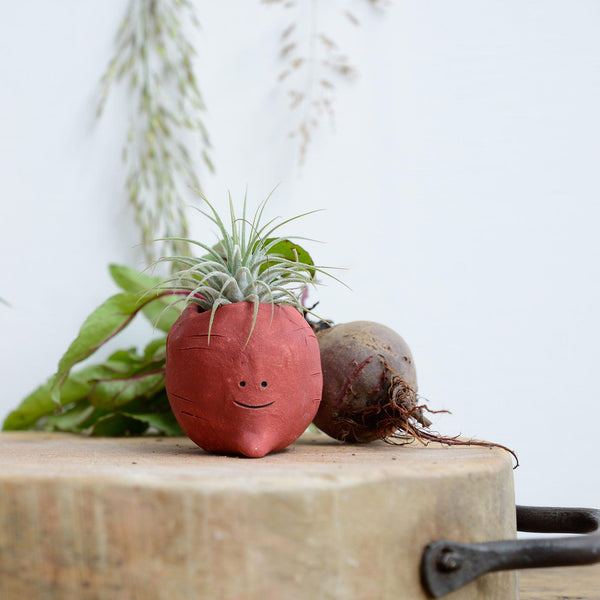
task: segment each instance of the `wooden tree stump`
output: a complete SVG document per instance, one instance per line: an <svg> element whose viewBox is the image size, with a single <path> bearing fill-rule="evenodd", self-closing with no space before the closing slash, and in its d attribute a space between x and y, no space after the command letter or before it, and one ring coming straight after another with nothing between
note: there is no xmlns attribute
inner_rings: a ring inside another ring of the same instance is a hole
<svg viewBox="0 0 600 600"><path fill-rule="evenodd" d="M515 511L511 456L501 450L478 447L393 446L379 442L366 445L343 445L322 435L304 436L287 450L258 459L208 455L185 438L86 438L62 434L22 432L0 434L0 599L80 599L309 600L417 600L426 598L418 577L422 548L438 538L475 542L515 538ZM516 573L489 574L447 597L452 599L509 600L518 597Z"/></svg>

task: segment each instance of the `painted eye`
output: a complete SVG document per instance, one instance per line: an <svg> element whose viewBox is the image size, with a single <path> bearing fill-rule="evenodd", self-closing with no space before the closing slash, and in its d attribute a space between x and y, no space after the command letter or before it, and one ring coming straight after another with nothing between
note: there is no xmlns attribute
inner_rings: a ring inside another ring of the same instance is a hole
<svg viewBox="0 0 600 600"><path fill-rule="evenodd" d="M266 381L262 381L261 383L261 387L264 388L268 387L267 386L267 382Z"/></svg>
<svg viewBox="0 0 600 600"><path fill-rule="evenodd" d="M246 386L246 382L244 381L240 381L239 384L240 387L244 387Z"/></svg>

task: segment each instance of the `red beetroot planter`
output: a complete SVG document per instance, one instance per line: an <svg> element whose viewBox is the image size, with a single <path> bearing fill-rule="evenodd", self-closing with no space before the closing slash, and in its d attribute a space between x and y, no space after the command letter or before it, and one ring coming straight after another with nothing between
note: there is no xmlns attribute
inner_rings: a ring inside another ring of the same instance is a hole
<svg viewBox="0 0 600 600"><path fill-rule="evenodd" d="M270 452L283 449L296 440L313 420L321 401L322 381L319 347L313 331L297 309L290 306L275 306L265 303L259 305L253 332L248 340L253 320L254 307L252 303L243 302L221 306L216 310L209 337L210 311L201 312L195 303L188 306L170 330L167 343L166 388L173 412L185 433L198 445L209 452L240 454L249 457L261 457Z"/></svg>
<svg viewBox="0 0 600 600"><path fill-rule="evenodd" d="M280 226L297 218L288 219L276 225L272 219L264 225L260 223L267 201L261 203L252 219L247 218L245 202L242 217L237 219L230 201L231 226L227 229L213 206L206 201L210 211L202 213L220 229L221 240L213 247L187 239L206 253L199 258L183 257L167 257L180 269L164 281L162 287L184 295L187 306L169 332L167 343L166 388L171 407L184 432L196 443L209 452L259 457L284 448L297 439L313 420L321 401L322 377L319 346L313 331L303 315L307 312L301 301L307 286L313 284L317 273L328 273L315 265L306 251L288 239L272 235Z"/></svg>

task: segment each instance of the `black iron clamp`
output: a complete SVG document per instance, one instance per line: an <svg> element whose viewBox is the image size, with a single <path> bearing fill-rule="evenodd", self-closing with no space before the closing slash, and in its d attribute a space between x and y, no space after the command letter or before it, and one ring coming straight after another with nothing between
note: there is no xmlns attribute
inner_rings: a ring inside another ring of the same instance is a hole
<svg viewBox="0 0 600 600"><path fill-rule="evenodd" d="M583 508L569 508L516 506L517 530L523 532L587 534L582 536L567 537L496 541L483 543L459 543L443 540L434 542L425 548L421 563L421 579L424 587L433 598L439 598L490 572L517 569L581 565L600 562L600 510Z"/></svg>

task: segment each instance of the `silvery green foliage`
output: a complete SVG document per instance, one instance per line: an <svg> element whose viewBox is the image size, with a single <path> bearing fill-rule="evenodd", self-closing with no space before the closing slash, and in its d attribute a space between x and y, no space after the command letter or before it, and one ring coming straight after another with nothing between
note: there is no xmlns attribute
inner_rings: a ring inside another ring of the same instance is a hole
<svg viewBox="0 0 600 600"><path fill-rule="evenodd" d="M221 238L218 244L211 247L198 241L186 239L185 241L204 250L207 254L198 258L184 256L164 257L157 262L169 261L183 267L162 282L162 286L175 290L188 290L187 296L175 301L194 302L203 309L212 311L211 322L217 307L238 302L253 302L257 313L259 303L264 302L281 305L291 305L303 310L301 295L307 285L314 283L314 277L317 272L333 277L322 268L301 260L289 236L279 237L274 234L281 226L312 213L305 213L275 224L276 219L272 219L263 225L261 221L268 198L261 203L251 221L246 217L246 201L244 201L242 218L237 218L230 198L230 229L228 229L213 206L204 198L211 212L199 211L218 227ZM285 241L290 244L293 261L277 251Z"/></svg>

